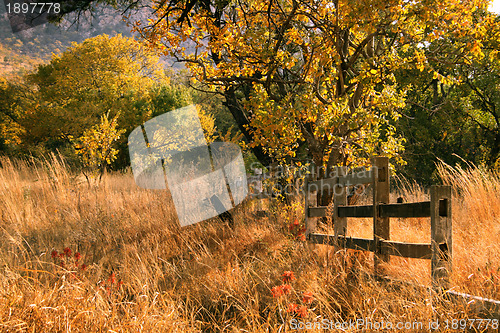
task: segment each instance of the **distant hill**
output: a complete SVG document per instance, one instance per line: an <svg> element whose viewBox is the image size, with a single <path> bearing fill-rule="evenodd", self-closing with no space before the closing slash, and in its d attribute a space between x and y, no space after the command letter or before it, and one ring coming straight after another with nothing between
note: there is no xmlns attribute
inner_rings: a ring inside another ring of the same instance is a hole
<svg viewBox="0 0 500 333"><path fill-rule="evenodd" d="M103 34L114 35L118 33L130 37L134 36L121 17L116 11L110 8L97 8L93 14L92 18L81 18L78 25L71 23L72 18L63 22L59 27L52 24L47 24L35 27L31 29L12 34L12 32L4 5L0 5L0 76L9 77L15 75L32 68L37 64L49 61L53 53L57 54L62 52L74 42L79 43L88 38Z"/></svg>

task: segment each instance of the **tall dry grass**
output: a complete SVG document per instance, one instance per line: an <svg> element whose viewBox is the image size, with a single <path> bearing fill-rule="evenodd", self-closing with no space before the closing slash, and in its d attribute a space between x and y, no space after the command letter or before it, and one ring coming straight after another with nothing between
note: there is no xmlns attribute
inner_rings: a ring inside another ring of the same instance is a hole
<svg viewBox="0 0 500 333"><path fill-rule="evenodd" d="M101 185L89 187L82 177L70 173L61 158L53 157L47 161L17 161L2 158L0 173L0 332L290 332L289 319L318 322L323 319L338 321L355 320L421 322L426 325L432 320L478 318L466 305L437 301L424 291L409 286L377 282L371 275L370 255L351 251L334 252L331 247L309 245L292 237L287 226L302 215L302 204L298 202L287 208L277 203L268 204L268 217L256 218L248 201L234 211L236 227L233 231L220 220L215 219L180 229L167 192L143 190L136 186L130 173L104 175ZM500 298L498 268L500 249L497 240L500 234L499 176L477 168L457 169L442 165L439 170L444 182L453 186L455 194L453 205L454 271L451 284L458 290L484 296ZM404 241L430 241L430 224L426 219L392 220L391 238ZM393 258L387 270L389 274L421 283L428 283L429 261ZM427 199L426 190L402 179L394 196L403 196L408 202ZM282 284L283 271L293 271L296 278L289 283L293 288L287 296L273 297L272 288ZM290 303L305 305L303 292L311 292L315 299L307 307L307 318L300 318L287 311ZM349 222L349 233L370 236L370 220L355 219ZM61 252L65 247L73 251L71 257L51 257L53 251ZM75 267L74 252L82 255ZM345 331L360 331L348 326ZM422 331L417 326L412 331Z"/></svg>

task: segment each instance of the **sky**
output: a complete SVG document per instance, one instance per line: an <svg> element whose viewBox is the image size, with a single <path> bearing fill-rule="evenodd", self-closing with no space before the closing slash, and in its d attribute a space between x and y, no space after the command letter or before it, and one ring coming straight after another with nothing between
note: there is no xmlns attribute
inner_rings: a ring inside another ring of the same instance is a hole
<svg viewBox="0 0 500 333"><path fill-rule="evenodd" d="M490 7L490 11L494 12L498 14L500 14L500 0L494 0L491 5Z"/></svg>

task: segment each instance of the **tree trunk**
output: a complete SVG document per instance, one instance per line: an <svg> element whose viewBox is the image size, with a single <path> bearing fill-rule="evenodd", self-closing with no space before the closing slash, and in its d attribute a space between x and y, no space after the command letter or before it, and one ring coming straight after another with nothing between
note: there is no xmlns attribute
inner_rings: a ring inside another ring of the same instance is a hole
<svg viewBox="0 0 500 333"><path fill-rule="evenodd" d="M489 157L490 162L490 166L494 168L495 164L500 157L500 131L497 130L494 136L495 138L493 142L492 148L490 152L490 159Z"/></svg>
<svg viewBox="0 0 500 333"><path fill-rule="evenodd" d="M231 87L226 90L225 95L226 100L224 104L229 110L233 116L240 130L243 134L245 138L248 142L252 142L253 140L252 136L248 129L251 125L250 124L250 120L247 116L243 108L239 103L235 95L234 88ZM261 146L257 146L252 148L251 149L254 154L258 160L262 165L267 166L272 163L272 158L267 154L266 154Z"/></svg>
<svg viewBox="0 0 500 333"><path fill-rule="evenodd" d="M318 179L330 178L334 176L333 172L334 168L340 164L342 160L342 154L337 148L331 151L326 167L325 172L318 173ZM334 193L334 189L329 188L327 191L322 192L318 192L317 199L318 205L323 206L328 206L331 202L333 198Z"/></svg>

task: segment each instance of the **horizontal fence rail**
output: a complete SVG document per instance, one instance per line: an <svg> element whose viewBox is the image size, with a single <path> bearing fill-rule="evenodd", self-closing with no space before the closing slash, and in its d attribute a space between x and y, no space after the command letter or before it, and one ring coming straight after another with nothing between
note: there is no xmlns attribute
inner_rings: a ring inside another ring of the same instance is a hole
<svg viewBox="0 0 500 333"><path fill-rule="evenodd" d="M425 202L390 204L379 204L377 208L380 217L409 218L417 218L430 217L430 201ZM341 206L337 207L337 216L342 217L373 218L374 211L373 205L360 205L356 206ZM309 207L308 210L309 217L327 217L328 207Z"/></svg>
<svg viewBox="0 0 500 333"><path fill-rule="evenodd" d="M393 280L381 274L380 263L390 261L390 256L431 260L431 267L432 287L424 287L436 291L450 299L459 302L465 302L469 308L473 308L479 311L486 311L496 317L500 317L500 301L489 299L449 290L449 278L452 268L452 221L451 186L431 186L430 201L407 203L389 203L389 166L387 158L374 158L372 169L345 175L345 168L336 168L336 177L317 180L306 180L304 184L305 192L305 204L304 208L307 239L312 243L335 246L336 248L369 251L374 252L374 261L375 275L384 280ZM431 218L431 243L414 243L390 241L390 218ZM373 218L373 238L363 238L346 236L347 224L347 218ZM348 205L346 189L351 186L358 186L371 183L373 194L373 205ZM332 216L334 224L334 235L317 233L317 218L323 218ZM314 206L317 196L314 194L333 191L333 206Z"/></svg>
<svg viewBox="0 0 500 333"><path fill-rule="evenodd" d="M425 243L411 243L381 240L378 244L381 248L377 251L383 254L410 258L425 259L431 259L432 253L431 244ZM362 250L376 252L376 242L372 239L351 237L339 236L337 240L336 240L334 235L331 235L314 233L309 235L309 240L315 244L329 245L356 250Z"/></svg>
<svg viewBox="0 0 500 333"><path fill-rule="evenodd" d="M375 275L383 279L391 279L381 274L380 263L384 262L388 263L391 256L420 259L431 259L431 267L432 286L427 288L438 291L449 298L459 301L464 301L480 310L487 310L500 318L500 301L488 299L449 290L449 276L452 270L452 221L451 186L431 186L430 201L407 203L389 203L389 183L390 177L388 159L381 157L373 159L373 167L368 170L345 175L345 168L336 168L336 177L317 180L306 180L304 184L305 192L305 204L304 208L307 239L312 243L335 246L336 248L370 251L374 253ZM431 243L413 243L390 241L390 218L431 218ZM347 218L373 218L373 238L363 238L346 236L347 224ZM373 205L348 205L347 198L347 188L351 186L358 186L371 183L373 194ZM334 223L334 235L317 233L317 218L324 218L331 215ZM317 193L329 192L333 191L333 207L318 206L314 205Z"/></svg>
<svg viewBox="0 0 500 333"><path fill-rule="evenodd" d="M452 242L451 235L451 186L431 186L431 201L408 203L389 203L390 181L388 158L376 158L373 162L373 167L368 170L346 175L344 168L336 168L336 177L306 182L305 208L307 236L312 243L333 245L339 248L347 248L374 252L375 275L379 273L381 262L390 262L390 256L424 259L431 259L433 286L443 288L448 285L449 275L451 271ZM418 243L396 242L390 240L390 218L431 218L431 243ZM347 218L372 218L374 234L372 239L346 237L347 223ZM352 206L347 204L346 195L348 186L357 186L368 183L372 183L373 199L373 204ZM334 190L333 199L334 203L333 207L315 206L310 207L310 193L328 191ZM335 235L316 234L316 218L325 217L333 215Z"/></svg>

